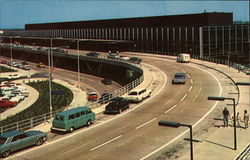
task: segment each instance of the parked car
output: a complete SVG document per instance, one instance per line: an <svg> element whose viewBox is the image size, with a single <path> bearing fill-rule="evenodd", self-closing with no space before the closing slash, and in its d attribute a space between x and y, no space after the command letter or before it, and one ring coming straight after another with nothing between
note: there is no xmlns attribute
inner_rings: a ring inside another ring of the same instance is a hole
<svg viewBox="0 0 250 160"><path fill-rule="evenodd" d="M112 59L119 59L121 57L115 53L110 53L107 57L107 58Z"/></svg>
<svg viewBox="0 0 250 160"><path fill-rule="evenodd" d="M24 100L25 98L26 97L21 95L17 95L13 97L8 101L13 102L17 102L18 103Z"/></svg>
<svg viewBox="0 0 250 160"><path fill-rule="evenodd" d="M99 57L101 55L99 53L95 52L90 52L85 55L89 56L94 57Z"/></svg>
<svg viewBox="0 0 250 160"><path fill-rule="evenodd" d="M96 92L89 92L88 95L88 101L96 101L98 98L98 96Z"/></svg>
<svg viewBox="0 0 250 160"><path fill-rule="evenodd" d="M40 62L40 63L37 64L37 67L40 68L45 68L45 64L44 64Z"/></svg>
<svg viewBox="0 0 250 160"><path fill-rule="evenodd" d="M0 100L0 108L4 108L15 107L17 104L17 102L11 102L8 100Z"/></svg>
<svg viewBox="0 0 250 160"><path fill-rule="evenodd" d="M131 57L130 56L129 61L133 63L140 64L142 60L140 58L136 57Z"/></svg>
<svg viewBox="0 0 250 160"><path fill-rule="evenodd" d="M111 99L109 103L105 108L105 109L104 113L107 114L113 114L120 113L124 110L129 108L129 103L125 98L121 97L115 97Z"/></svg>
<svg viewBox="0 0 250 160"><path fill-rule="evenodd" d="M105 78L101 80L102 83L107 85L111 85L112 84L112 80Z"/></svg>
<svg viewBox="0 0 250 160"><path fill-rule="evenodd" d="M148 90L144 88L138 88L140 89L136 89L129 92L127 97L125 98L130 102L140 102L147 98L148 96L149 98L151 94L151 90Z"/></svg>
<svg viewBox="0 0 250 160"><path fill-rule="evenodd" d="M107 103L108 103L110 99L111 99L113 95L109 93L106 93L106 92L102 94L98 101L98 103L102 104Z"/></svg>
<svg viewBox="0 0 250 160"><path fill-rule="evenodd" d="M120 59L121 60L128 61L130 58L126 56L120 56L119 60Z"/></svg>
<svg viewBox="0 0 250 160"><path fill-rule="evenodd" d="M35 131L29 131L25 132L19 131L11 131L0 135L0 153L2 156L3 157L7 157L11 154L10 153L33 145L37 145L38 146L46 142L47 138L47 133L45 133L41 131L37 131L33 130Z"/></svg>
<svg viewBox="0 0 250 160"><path fill-rule="evenodd" d="M2 65L3 64L7 64L9 62L6 60L1 60Z"/></svg>
<svg viewBox="0 0 250 160"><path fill-rule="evenodd" d="M17 74L10 74L10 76L9 74L7 78L10 80L18 79L22 77L21 76Z"/></svg>
<svg viewBox="0 0 250 160"><path fill-rule="evenodd" d="M22 65L24 66L20 69L26 70L30 70L30 67L27 65Z"/></svg>
<svg viewBox="0 0 250 160"><path fill-rule="evenodd" d="M20 64L24 65L28 65L29 64L25 61L24 61Z"/></svg>

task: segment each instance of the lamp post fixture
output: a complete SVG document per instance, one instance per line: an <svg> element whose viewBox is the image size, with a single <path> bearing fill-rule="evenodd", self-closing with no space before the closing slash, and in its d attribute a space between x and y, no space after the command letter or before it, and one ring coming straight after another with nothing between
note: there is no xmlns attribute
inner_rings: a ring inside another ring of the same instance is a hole
<svg viewBox="0 0 250 160"><path fill-rule="evenodd" d="M181 126L188 127L189 127L190 131L190 160L193 160L193 145L192 130L192 125L177 123L179 122L167 121L159 121L158 124L160 126L164 126L177 128Z"/></svg>
<svg viewBox="0 0 250 160"><path fill-rule="evenodd" d="M220 97L214 97L210 96L209 95L208 100L215 100L219 101L232 100L233 102L233 106L234 118L233 122L234 120L233 126L234 124L234 150L237 150L237 142L236 127L236 111L235 98Z"/></svg>

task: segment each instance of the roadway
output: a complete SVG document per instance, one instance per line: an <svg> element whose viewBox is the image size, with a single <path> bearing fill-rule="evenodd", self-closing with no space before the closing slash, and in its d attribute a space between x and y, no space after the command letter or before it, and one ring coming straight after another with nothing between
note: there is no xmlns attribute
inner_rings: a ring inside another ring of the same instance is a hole
<svg viewBox="0 0 250 160"><path fill-rule="evenodd" d="M210 110L215 102L207 101L207 97L213 95L219 96L221 93L220 86L217 79L207 72L199 69L190 64L180 64L170 60L159 58L152 59L152 58L143 57L143 62L159 69L161 71L151 68L155 73L154 90L152 96L144 102L139 104L133 104L131 109L118 116L105 116L105 121L99 120L91 127L79 130L72 134L62 135L57 135L51 134L47 144L37 147L33 150L29 150L9 159L28 159L45 160L49 159L58 160L74 160L91 159L95 160L140 159L167 143L186 130L186 128L178 128L178 129L159 127L156 123L160 120L176 121L189 124L194 124ZM177 72L186 72L188 76L188 82L184 85L171 85L173 75Z"/></svg>

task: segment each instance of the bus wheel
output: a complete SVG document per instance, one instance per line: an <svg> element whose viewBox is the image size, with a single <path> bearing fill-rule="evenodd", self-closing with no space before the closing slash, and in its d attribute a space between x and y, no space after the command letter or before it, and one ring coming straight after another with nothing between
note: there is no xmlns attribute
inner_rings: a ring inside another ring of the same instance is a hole
<svg viewBox="0 0 250 160"><path fill-rule="evenodd" d="M74 128L72 126L69 131L71 134L74 130Z"/></svg>
<svg viewBox="0 0 250 160"><path fill-rule="evenodd" d="M91 124L91 120L88 120L87 122L87 126L90 126Z"/></svg>

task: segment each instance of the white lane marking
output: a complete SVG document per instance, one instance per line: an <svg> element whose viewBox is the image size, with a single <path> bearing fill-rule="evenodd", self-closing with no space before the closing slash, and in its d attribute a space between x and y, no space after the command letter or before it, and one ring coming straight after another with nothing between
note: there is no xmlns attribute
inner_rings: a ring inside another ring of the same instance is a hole
<svg viewBox="0 0 250 160"><path fill-rule="evenodd" d="M185 94L181 100L182 101L186 98L187 94Z"/></svg>
<svg viewBox="0 0 250 160"><path fill-rule="evenodd" d="M196 97L191 101L193 102L197 99L198 95L196 95Z"/></svg>
<svg viewBox="0 0 250 160"><path fill-rule="evenodd" d="M191 78L191 84L193 84L193 80Z"/></svg>
<svg viewBox="0 0 250 160"><path fill-rule="evenodd" d="M169 104L172 100L171 98L165 105Z"/></svg>
<svg viewBox="0 0 250 160"><path fill-rule="evenodd" d="M199 94L201 91L201 86L199 89Z"/></svg>
<svg viewBox="0 0 250 160"><path fill-rule="evenodd" d="M190 80L191 77L188 73L187 75Z"/></svg>
<svg viewBox="0 0 250 160"><path fill-rule="evenodd" d="M192 85L189 89L189 93L191 91L193 86Z"/></svg>
<svg viewBox="0 0 250 160"><path fill-rule="evenodd" d="M103 146L116 140L122 137L124 135L120 135L120 136L114 138L106 142L91 149L89 150L91 151L95 150Z"/></svg>
<svg viewBox="0 0 250 160"><path fill-rule="evenodd" d="M180 93L180 90L177 90L179 91L175 94L174 98L175 97Z"/></svg>
<svg viewBox="0 0 250 160"><path fill-rule="evenodd" d="M134 129L138 129L144 126L153 121L157 119L156 117L152 119L137 127Z"/></svg>
<svg viewBox="0 0 250 160"><path fill-rule="evenodd" d="M169 112L174 109L177 105L178 104L175 105L165 112L164 111L165 114Z"/></svg>
<svg viewBox="0 0 250 160"><path fill-rule="evenodd" d="M174 138L170 141L157 149L140 159L140 160L144 160L149 157L161 150L175 141L181 137L188 132L189 132L189 129L186 129L185 131L180 134L176 137ZM203 120L212 112L219 102L217 101L216 101L212 108L201 118L193 125L193 129L195 127ZM208 73L209 74L216 80L219 86L220 91L219 92L218 96L220 97L222 93L222 87L217 77L216 77L211 73L207 71L196 66L193 66L193 67Z"/></svg>

